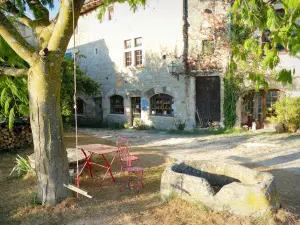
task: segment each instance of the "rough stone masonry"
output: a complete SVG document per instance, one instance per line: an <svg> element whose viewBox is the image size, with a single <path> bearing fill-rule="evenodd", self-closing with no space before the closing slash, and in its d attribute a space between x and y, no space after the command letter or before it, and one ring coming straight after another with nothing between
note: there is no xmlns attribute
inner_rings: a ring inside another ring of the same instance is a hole
<svg viewBox="0 0 300 225"><path fill-rule="evenodd" d="M210 161L183 161L180 163L175 163L167 166L161 178L161 196L164 201L174 197L178 197L188 202L202 207L204 206L211 209L219 211L226 211L240 215L253 216L262 216L274 212L280 207L278 195L275 184L274 178L270 173L260 172L238 165L234 165L223 163L218 163Z"/></svg>

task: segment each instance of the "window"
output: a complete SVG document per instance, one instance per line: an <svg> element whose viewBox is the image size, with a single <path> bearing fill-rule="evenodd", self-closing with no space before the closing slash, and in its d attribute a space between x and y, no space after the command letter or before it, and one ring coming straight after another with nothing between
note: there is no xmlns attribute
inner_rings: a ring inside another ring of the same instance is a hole
<svg viewBox="0 0 300 225"><path fill-rule="evenodd" d="M95 55L99 54L98 53L98 48L95 48Z"/></svg>
<svg viewBox="0 0 300 225"><path fill-rule="evenodd" d="M142 66L143 64L143 56L142 45L143 45L141 37L137 38L124 40L124 58L125 66ZM133 46L132 44L133 42Z"/></svg>
<svg viewBox="0 0 300 225"><path fill-rule="evenodd" d="M135 38L135 47L141 47L142 45L142 38Z"/></svg>
<svg viewBox="0 0 300 225"><path fill-rule="evenodd" d="M213 54L214 52L214 41L212 40L205 40L201 43L203 43L202 48L203 53L208 54Z"/></svg>
<svg viewBox="0 0 300 225"><path fill-rule="evenodd" d="M109 6L108 9L108 19L109 21L113 19L114 10L114 6L112 5L113 6Z"/></svg>
<svg viewBox="0 0 300 225"><path fill-rule="evenodd" d="M138 66L142 66L142 51L140 50L136 50L135 53L135 65Z"/></svg>
<svg viewBox="0 0 300 225"><path fill-rule="evenodd" d="M279 100L280 96L280 91L274 90L270 90L272 91L267 91L266 96L266 100L267 116L269 117L275 115L275 111L272 108L273 105Z"/></svg>
<svg viewBox="0 0 300 225"><path fill-rule="evenodd" d="M131 48L131 40L129 39L130 40L126 40L125 39L124 44L125 49L127 49Z"/></svg>
<svg viewBox="0 0 300 225"><path fill-rule="evenodd" d="M125 63L126 67L129 66L131 66L132 62L131 52L125 52Z"/></svg>
<svg viewBox="0 0 300 225"><path fill-rule="evenodd" d="M84 114L84 106L85 104L83 100L79 98L79 100L78 98L76 102L77 108L77 114Z"/></svg>
<svg viewBox="0 0 300 225"><path fill-rule="evenodd" d="M115 114L124 114L124 102L123 97L118 95L115 95L110 98L111 108L110 113Z"/></svg>
<svg viewBox="0 0 300 225"><path fill-rule="evenodd" d="M173 97L165 94L159 94L152 96L150 100L151 106L151 115L164 116L171 116L173 115L174 105L174 101Z"/></svg>
<svg viewBox="0 0 300 225"><path fill-rule="evenodd" d="M102 109L102 97L96 97L95 99L94 97L95 107L101 109Z"/></svg>

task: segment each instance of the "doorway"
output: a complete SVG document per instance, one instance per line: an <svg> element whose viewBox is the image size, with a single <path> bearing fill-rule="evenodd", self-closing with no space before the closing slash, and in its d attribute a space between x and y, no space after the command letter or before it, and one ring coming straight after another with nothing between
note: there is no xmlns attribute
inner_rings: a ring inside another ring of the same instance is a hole
<svg viewBox="0 0 300 225"><path fill-rule="evenodd" d="M211 122L216 121L220 121L220 77L218 76L208 76L206 77L197 77L196 80L196 120L200 126L204 127L208 126L208 123Z"/></svg>
<svg viewBox="0 0 300 225"><path fill-rule="evenodd" d="M134 119L140 119L141 117L141 98L139 97L131 97L131 125L133 125L134 121Z"/></svg>

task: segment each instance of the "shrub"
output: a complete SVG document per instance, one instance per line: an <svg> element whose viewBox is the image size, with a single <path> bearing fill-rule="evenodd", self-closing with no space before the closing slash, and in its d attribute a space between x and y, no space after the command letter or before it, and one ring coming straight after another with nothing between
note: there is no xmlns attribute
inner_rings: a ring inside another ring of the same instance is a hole
<svg viewBox="0 0 300 225"><path fill-rule="evenodd" d="M30 161L24 158L19 155L18 155L16 159L16 161L17 165L13 168L10 174L11 176L13 173L17 173L18 176L22 176L28 174L32 174L34 173L34 169L31 166L29 162Z"/></svg>
<svg viewBox="0 0 300 225"><path fill-rule="evenodd" d="M180 120L179 120L175 122L175 125L178 131L183 131L184 130L186 126L186 122L184 122Z"/></svg>
<svg viewBox="0 0 300 225"><path fill-rule="evenodd" d="M143 123L141 119L134 119L133 123L133 127L138 130L150 130L151 128L151 126L147 125L144 123Z"/></svg>
<svg viewBox="0 0 300 225"><path fill-rule="evenodd" d="M130 129L131 127L130 123L125 123L124 125L124 129Z"/></svg>
<svg viewBox="0 0 300 225"><path fill-rule="evenodd" d="M276 126L281 128L277 130L279 131L280 130L284 132L296 132L298 128L299 130L300 124L300 98L286 96L282 98L281 97L280 101L276 102L270 110L274 110L276 114L268 119L271 123L273 123L277 124L278 125Z"/></svg>

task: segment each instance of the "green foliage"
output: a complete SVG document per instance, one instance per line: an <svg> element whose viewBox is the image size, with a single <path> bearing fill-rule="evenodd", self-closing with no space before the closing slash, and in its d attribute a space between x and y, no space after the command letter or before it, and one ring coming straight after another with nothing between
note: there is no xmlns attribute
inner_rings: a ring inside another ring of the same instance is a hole
<svg viewBox="0 0 300 225"><path fill-rule="evenodd" d="M64 119L70 118L73 114L73 108L74 102L73 98L74 92L74 64L73 60L69 58L65 58L62 64L62 80L61 97L62 115L66 118ZM86 72L81 70L79 66L76 67L77 85L77 92L87 97L89 96L93 96L99 94L99 92L100 84L89 77Z"/></svg>
<svg viewBox="0 0 300 225"><path fill-rule="evenodd" d="M178 131L183 131L185 129L186 125L187 125L185 121L184 122L180 120L177 120L175 123L175 125Z"/></svg>
<svg viewBox="0 0 300 225"><path fill-rule="evenodd" d="M145 6L146 2L146 0L104 0L101 2L101 6L100 4L99 9L98 18L101 22L102 20L107 8L115 3L128 3L128 4L133 12L135 12L139 6Z"/></svg>
<svg viewBox="0 0 300 225"><path fill-rule="evenodd" d="M283 70L278 73L274 69L280 62L278 45L280 45L289 50L289 54L293 56L300 52L300 28L296 21L300 18L300 0L285 0L281 1L283 7L281 11L276 11L274 4L280 1L251 0L249 1L239 0L235 0L229 12L229 17L231 25L231 33L230 37L232 41L232 45L233 49L232 53L231 64L236 63L235 72L245 74L255 79L255 83L256 87L261 85L266 87L266 81L265 77L269 75L273 76L276 80L285 84L291 84L292 71L288 70ZM268 30L268 37L269 42L263 43L264 47L262 50L261 36Z"/></svg>
<svg viewBox="0 0 300 225"><path fill-rule="evenodd" d="M117 122L109 121L105 123L104 122L103 127L106 127L113 130L117 130L124 129L124 123L120 122Z"/></svg>
<svg viewBox="0 0 300 225"><path fill-rule="evenodd" d="M300 98L285 96L278 101L273 105L273 110L275 110L275 116L270 117L268 120L272 123L278 124L282 126L283 130L283 131L287 131L294 132L300 127Z"/></svg>
<svg viewBox="0 0 300 225"><path fill-rule="evenodd" d="M16 165L12 170L10 174L11 176L13 173L17 173L18 176L22 176L28 174L34 174L34 169L30 166L29 159L28 160L24 158L19 155L18 155L15 162L16 162Z"/></svg>
<svg viewBox="0 0 300 225"><path fill-rule="evenodd" d="M152 129L152 127L148 125L147 125L140 119L135 118L133 122L133 127L138 130L148 130Z"/></svg>
<svg viewBox="0 0 300 225"><path fill-rule="evenodd" d="M11 47L6 43L4 39L0 36L0 66L4 66L20 68L24 68L28 67L27 63L15 53Z"/></svg>
<svg viewBox="0 0 300 225"><path fill-rule="evenodd" d="M4 76L0 76L0 119L8 119L9 127L10 131L12 129L14 120L17 115L17 117L24 116L28 116L29 114L28 100L27 91L27 80L24 78L15 78Z"/></svg>
<svg viewBox="0 0 300 225"><path fill-rule="evenodd" d="M223 105L224 111L224 124L226 128L232 128L235 124L237 119L236 110L236 105L240 91L240 79L237 78L230 74L227 74L224 79L224 101Z"/></svg>
<svg viewBox="0 0 300 225"><path fill-rule="evenodd" d="M25 116L29 116L29 103L28 99L27 78L17 78L4 76L0 76L0 119L7 119L9 124L9 129L12 129L14 120L16 117ZM62 114L66 120L73 115L73 109L74 101L73 103L74 87L73 68L74 64L72 59L65 58L62 64L62 79L61 98ZM92 79L83 71L77 66L76 70L77 76L77 92L86 96L90 96L97 95L99 92L100 84Z"/></svg>

